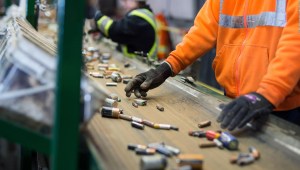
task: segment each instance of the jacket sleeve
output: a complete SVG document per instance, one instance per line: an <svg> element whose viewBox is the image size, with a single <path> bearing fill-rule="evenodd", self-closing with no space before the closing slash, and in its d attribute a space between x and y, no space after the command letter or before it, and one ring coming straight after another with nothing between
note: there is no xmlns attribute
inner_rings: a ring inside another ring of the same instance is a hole
<svg viewBox="0 0 300 170"><path fill-rule="evenodd" d="M274 59L270 63L268 67L267 74L263 78L258 88L257 92L261 94L265 97L276 107L290 94L296 86L299 81L300 77L300 47L299 12L298 1L292 0L287 0L287 5L286 9L287 17L287 22L282 32L282 34L278 44Z"/></svg>
<svg viewBox="0 0 300 170"><path fill-rule="evenodd" d="M174 74L175 75L192 63L199 57L200 57L216 45L217 34L218 30L219 10L220 3L219 0L207 0L206 2L197 15L194 21L194 24L189 31L183 38L182 42L177 45L175 50L171 52L169 56L166 60L171 66Z"/></svg>
<svg viewBox="0 0 300 170"><path fill-rule="evenodd" d="M110 18L106 16L103 16L102 18L97 21L97 23L98 27L103 34L107 37L111 39L115 42L122 44L130 44L130 41L127 40L129 40L133 41L140 35L139 32L149 25L146 21L139 17L135 16L126 16L122 19L120 20L114 21Z"/></svg>

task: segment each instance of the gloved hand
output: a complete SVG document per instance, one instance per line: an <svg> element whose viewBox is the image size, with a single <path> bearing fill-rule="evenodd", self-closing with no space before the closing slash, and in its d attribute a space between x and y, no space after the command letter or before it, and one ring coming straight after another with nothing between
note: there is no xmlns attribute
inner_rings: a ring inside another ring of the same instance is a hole
<svg viewBox="0 0 300 170"><path fill-rule="evenodd" d="M172 71L170 66L166 63L165 62L163 63L155 69L150 69L149 71L142 73L138 75L132 80L129 82L125 88L126 96L129 97L130 97L132 92L134 92L135 96L139 98L142 96L146 98L148 90L155 88L161 85L166 79L172 75Z"/></svg>
<svg viewBox="0 0 300 170"><path fill-rule="evenodd" d="M92 4L89 4L86 0L85 5L85 18L88 19L93 19L95 16L95 14L97 10Z"/></svg>
<svg viewBox="0 0 300 170"><path fill-rule="evenodd" d="M274 106L265 98L261 95L257 93L253 92L239 97L223 107L222 111L220 115L217 119L218 122L221 122L221 128L227 128L227 126L229 131L234 130L236 127L241 128L243 127L254 118L255 118L271 113L274 108Z"/></svg>
<svg viewBox="0 0 300 170"><path fill-rule="evenodd" d="M100 18L104 16L100 10L97 10L94 15L95 16L93 16L96 23L97 23L97 22Z"/></svg>

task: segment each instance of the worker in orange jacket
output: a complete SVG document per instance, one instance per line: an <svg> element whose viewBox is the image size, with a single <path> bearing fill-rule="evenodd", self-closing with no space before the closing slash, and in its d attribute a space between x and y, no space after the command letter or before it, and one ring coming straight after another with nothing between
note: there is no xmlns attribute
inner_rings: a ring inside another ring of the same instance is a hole
<svg viewBox="0 0 300 170"><path fill-rule="evenodd" d="M213 47L217 46L217 53L212 66L215 72L216 78L220 85L224 87L227 96L235 99L223 107L223 109L217 120L221 123L221 127L231 130L242 127L254 118L262 115L266 115L272 112L296 123L300 125L300 49L299 10L298 1L290 0L256 1L252 0L207 0L203 7L195 18L194 25L184 37L182 42L178 44L175 50L171 52L168 58L157 68L138 75L126 86L125 90L128 97L133 90L137 97L146 96L148 90L152 89L160 85L170 76L174 76L204 54Z"/></svg>

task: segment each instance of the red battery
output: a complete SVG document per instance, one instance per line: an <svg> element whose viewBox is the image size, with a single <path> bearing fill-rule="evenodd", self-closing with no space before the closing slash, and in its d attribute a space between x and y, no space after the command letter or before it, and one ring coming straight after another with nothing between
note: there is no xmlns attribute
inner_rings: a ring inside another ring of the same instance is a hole
<svg viewBox="0 0 300 170"><path fill-rule="evenodd" d="M220 135L220 134L214 131L209 130L207 131L206 132L206 138L211 141L214 139L218 138Z"/></svg>

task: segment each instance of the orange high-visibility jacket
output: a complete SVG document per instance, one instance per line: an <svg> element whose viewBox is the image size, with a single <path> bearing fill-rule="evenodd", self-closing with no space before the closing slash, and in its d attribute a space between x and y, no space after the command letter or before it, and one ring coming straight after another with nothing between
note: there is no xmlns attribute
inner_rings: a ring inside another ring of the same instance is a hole
<svg viewBox="0 0 300 170"><path fill-rule="evenodd" d="M178 73L197 59L210 49L215 46L217 47L217 53L212 66L215 72L217 80L225 89L226 95L233 98L251 92L258 92L268 99L278 110L289 110L300 106L300 59L299 4L299 0L207 0L205 4L196 17L193 26L183 40L170 55L166 60L171 65L174 75Z"/></svg>

